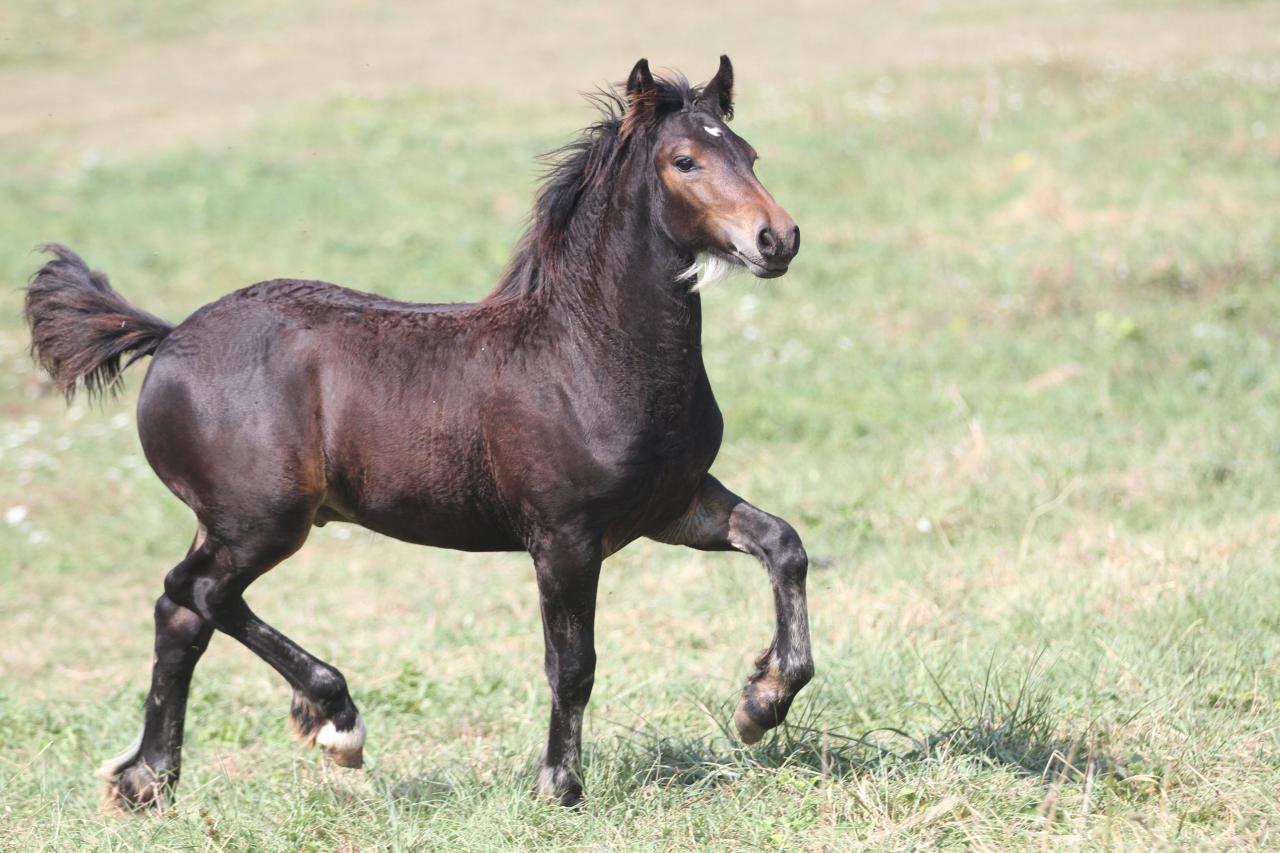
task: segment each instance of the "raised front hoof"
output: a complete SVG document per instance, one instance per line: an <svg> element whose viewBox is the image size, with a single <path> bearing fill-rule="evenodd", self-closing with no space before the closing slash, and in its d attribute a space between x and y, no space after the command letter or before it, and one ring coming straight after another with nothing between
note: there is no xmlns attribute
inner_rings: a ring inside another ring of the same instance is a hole
<svg viewBox="0 0 1280 853"><path fill-rule="evenodd" d="M354 723L348 729L340 729L334 721L326 718L319 706L295 691L290 712L290 725L295 737L305 745L319 747L325 756L335 764L344 768L359 769L363 767L363 747L366 736L366 729L361 716L356 712Z"/></svg>
<svg viewBox="0 0 1280 853"><path fill-rule="evenodd" d="M584 800L583 789L579 780L572 774L560 768L553 768L543 766L539 772L535 794L541 800L569 808L579 808Z"/></svg>
<svg viewBox="0 0 1280 853"><path fill-rule="evenodd" d="M771 726L757 721L751 708L749 701L744 697L739 703L735 712L734 721L739 736L742 742L747 745L753 745L761 741L768 730Z"/></svg>
<svg viewBox="0 0 1280 853"><path fill-rule="evenodd" d="M121 767L105 764L98 772L104 780L103 803L109 810L126 813L148 812L161 813L167 808L172 793L173 783L139 760Z"/></svg>
<svg viewBox="0 0 1280 853"><path fill-rule="evenodd" d="M770 657L771 652L766 652L757 659L757 669L748 682L735 712L734 719L741 740L749 746L762 740L767 731L780 725L785 720L797 692L813 677L813 666L811 660L782 671Z"/></svg>
<svg viewBox="0 0 1280 853"><path fill-rule="evenodd" d="M747 745L752 745L761 741L768 730L774 728L783 722L790 707L793 696L787 694L775 679L767 676L748 684L735 712L734 720L740 739Z"/></svg>

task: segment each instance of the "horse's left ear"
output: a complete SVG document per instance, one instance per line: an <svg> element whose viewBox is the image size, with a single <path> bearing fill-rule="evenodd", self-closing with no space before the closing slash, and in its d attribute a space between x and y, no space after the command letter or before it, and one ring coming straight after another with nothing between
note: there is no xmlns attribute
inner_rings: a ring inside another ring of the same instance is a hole
<svg viewBox="0 0 1280 853"><path fill-rule="evenodd" d="M721 55L719 68L716 74L704 87L698 99L698 104L712 111L725 121L733 119L733 90L734 78L732 65L727 55Z"/></svg>

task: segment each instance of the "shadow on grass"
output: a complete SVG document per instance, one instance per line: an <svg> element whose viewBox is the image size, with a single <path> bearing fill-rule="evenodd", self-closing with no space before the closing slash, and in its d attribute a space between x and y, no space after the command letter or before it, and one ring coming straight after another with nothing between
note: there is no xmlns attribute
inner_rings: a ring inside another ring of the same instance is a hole
<svg viewBox="0 0 1280 853"><path fill-rule="evenodd" d="M793 707L789 722L771 732L758 746L744 747L725 722L732 718L734 700L728 700L716 708L703 700L698 703L721 728L720 734L700 737L662 735L645 728L618 737L613 744L586 750L587 769L605 767L604 775L613 776L622 789L648 785L702 788L732 783L753 772L789 768L823 778L849 778L901 757L901 749L879 742L883 739L911 741L908 736L892 730L879 730L856 736L831 724L829 711L818 696Z"/></svg>
<svg viewBox="0 0 1280 853"><path fill-rule="evenodd" d="M939 722L920 735L890 726L860 732L841 719L844 710L820 688L810 690L793 708L787 723L771 732L759 746L743 747L730 727L735 698L716 701L695 700L721 731L706 736L670 735L645 727L589 744L584 759L586 782L595 803L618 804L646 787L675 788L694 793L734 784L744 779L784 771L817 784L825 780L839 783L865 776L905 779L919 774L930 765L977 763L1041 781L1046 787L1125 777L1125 768L1105 752L1106 736L1094 723L1069 732L1054 712L1053 693L1040 682L1034 666L1009 690L988 672L985 682L956 695L949 693L934 679L941 698ZM537 768L534 756L527 754L498 770L498 777L481 781L478 769L395 778L385 790L391 798L421 805L438 805L498 789L532 789Z"/></svg>
<svg viewBox="0 0 1280 853"><path fill-rule="evenodd" d="M757 747L743 747L723 722L732 718L732 701L719 705L699 703L721 728L721 734L702 737L659 736L643 729L620 737L614 745L588 750L587 765L604 766L623 789L649 785L701 788L731 783L755 772L787 769L817 779L841 781L864 775L908 774L929 763L974 761L1042 780L1047 786L1101 777L1124 778L1124 768L1104 752L1105 736L1091 724L1076 732L1065 732L1052 711L1051 693L1037 685L1034 670L1010 693L991 681L959 697L949 695L939 687L945 710L943 721L929 733L914 735L899 728L885 727L860 732L839 720L836 708L818 691L795 706L787 723L775 730Z"/></svg>

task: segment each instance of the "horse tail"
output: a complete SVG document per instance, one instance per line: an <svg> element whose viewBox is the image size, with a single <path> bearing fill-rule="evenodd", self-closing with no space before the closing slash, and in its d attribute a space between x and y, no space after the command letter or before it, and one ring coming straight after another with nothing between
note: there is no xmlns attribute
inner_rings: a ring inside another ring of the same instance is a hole
<svg viewBox="0 0 1280 853"><path fill-rule="evenodd" d="M151 355L175 326L126 302L110 285L105 274L90 269L78 254L62 245L51 243L38 248L55 256L31 277L26 293L24 313L32 335L30 351L34 360L45 369L69 403L79 386L93 398L119 390L117 383L126 368L143 356ZM129 352L133 355L122 365L121 358Z"/></svg>

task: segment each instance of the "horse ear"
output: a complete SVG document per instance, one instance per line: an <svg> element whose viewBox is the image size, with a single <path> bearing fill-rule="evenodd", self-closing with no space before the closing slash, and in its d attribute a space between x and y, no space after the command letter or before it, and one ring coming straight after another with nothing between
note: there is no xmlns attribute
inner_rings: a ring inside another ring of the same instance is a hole
<svg viewBox="0 0 1280 853"><path fill-rule="evenodd" d="M734 78L732 65L727 55L721 55L719 67L717 73L704 87L698 99L699 104L720 116L725 122L733 119L733 90Z"/></svg>
<svg viewBox="0 0 1280 853"><path fill-rule="evenodd" d="M640 58L630 73L626 83L627 109L622 126L622 137L628 137L637 127L652 126L656 120L657 90L646 58Z"/></svg>

